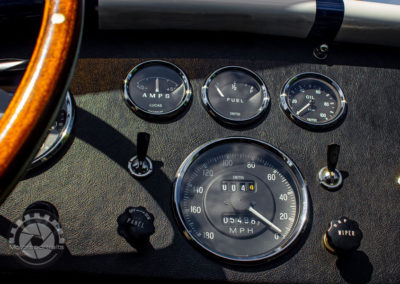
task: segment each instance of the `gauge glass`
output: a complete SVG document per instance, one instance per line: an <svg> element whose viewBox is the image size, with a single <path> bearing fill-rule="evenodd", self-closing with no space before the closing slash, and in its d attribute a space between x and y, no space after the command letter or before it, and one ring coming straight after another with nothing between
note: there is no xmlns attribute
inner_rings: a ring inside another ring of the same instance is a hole
<svg viewBox="0 0 400 284"><path fill-rule="evenodd" d="M69 92L67 92L66 98L64 103L54 123L49 130L48 134L46 138L31 164L30 169L35 167L50 159L57 151L61 149L63 145L67 142L73 127L74 117L75 110L72 98ZM13 92L8 92L4 90L0 89L0 120L3 115L14 94Z"/></svg>
<svg viewBox="0 0 400 284"><path fill-rule="evenodd" d="M345 114L346 108L346 101L340 87L334 81L327 77L316 73L303 73L292 78L287 82L283 88L281 96L281 107L288 117L301 126L308 128L321 129L332 126L341 121Z"/></svg>
<svg viewBox="0 0 400 284"><path fill-rule="evenodd" d="M29 168L30 169L34 168L51 159L67 142L72 130L74 122L75 109L73 100L69 92L67 92L64 102L58 114L54 123L49 130L46 138L38 152L34 158ZM11 60L11 65L15 67L10 69L3 68L0 75L0 119L1 119L13 97L19 83L22 77L26 67L27 61L23 60ZM8 61L3 61L0 65L7 66L10 62Z"/></svg>
<svg viewBox="0 0 400 284"><path fill-rule="evenodd" d="M12 99L14 94L3 89L0 89L0 119L1 119L5 112L8 106Z"/></svg>
<svg viewBox="0 0 400 284"><path fill-rule="evenodd" d="M41 147L32 162L31 168L35 167L50 159L67 141L71 133L73 126L75 113L74 104L71 96L69 92L68 92L64 103L62 107L57 116L56 120L50 128L47 136Z"/></svg>
<svg viewBox="0 0 400 284"><path fill-rule="evenodd" d="M213 141L201 146L189 155L178 171L174 189L174 203L179 222L183 227L190 240L205 251L228 261L249 262L268 260L286 251L302 232L307 218L308 211L307 190L303 179L299 171L292 161L279 150L264 142L253 139L241 137L233 137Z"/></svg>
<svg viewBox="0 0 400 284"><path fill-rule="evenodd" d="M139 115L146 118L152 119L171 117L184 110L185 106L187 106L190 100L192 92L188 79L184 72L176 66L168 62L162 61L147 61L133 68L129 73L125 81L125 87L124 98L133 111Z"/></svg>
<svg viewBox="0 0 400 284"><path fill-rule="evenodd" d="M204 107L210 112L213 117L217 118L221 122L235 125L238 124L245 124L250 123L259 118L267 109L270 99L266 86L260 77L252 71L242 67L234 66L228 66L220 69L211 74L202 88L202 102Z"/></svg>

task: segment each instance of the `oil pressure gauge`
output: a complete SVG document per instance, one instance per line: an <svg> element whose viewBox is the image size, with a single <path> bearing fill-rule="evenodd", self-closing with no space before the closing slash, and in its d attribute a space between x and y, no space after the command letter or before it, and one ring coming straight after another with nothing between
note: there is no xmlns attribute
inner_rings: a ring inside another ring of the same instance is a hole
<svg viewBox="0 0 400 284"><path fill-rule="evenodd" d="M261 78L256 74L250 70L242 67L234 66L228 66L217 70L210 75L202 88L202 101L203 105L210 114L220 122L232 125L241 125L248 124L260 118L265 112L269 104L270 98L265 85Z"/></svg>
<svg viewBox="0 0 400 284"><path fill-rule="evenodd" d="M281 107L284 112L289 118L302 127L313 130L320 130L329 128L334 126L342 121L346 113L347 103L343 93L338 84L331 79L323 75L316 73L302 73L291 78L284 86L281 93Z"/></svg>
<svg viewBox="0 0 400 284"><path fill-rule="evenodd" d="M153 119L170 118L183 111L190 101L192 93L189 81L187 77L183 71L173 64L165 61L155 60L145 62L138 65L131 70L125 80L124 93L124 98L127 103L135 113L144 118Z"/></svg>

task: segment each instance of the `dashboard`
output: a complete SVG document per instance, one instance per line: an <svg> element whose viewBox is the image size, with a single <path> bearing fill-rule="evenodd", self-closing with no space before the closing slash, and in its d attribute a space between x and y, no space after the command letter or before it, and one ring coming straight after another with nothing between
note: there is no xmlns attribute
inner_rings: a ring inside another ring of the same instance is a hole
<svg viewBox="0 0 400 284"><path fill-rule="evenodd" d="M94 276L116 276L181 280L245 282L304 282L325 283L336 282L359 283L376 282L395 283L400 280L400 224L398 220L400 196L399 136L400 61L397 48L350 44L332 44L325 60L317 60L313 54L314 44L307 40L238 32L166 31L91 31L84 34L80 55L69 89L75 104L74 126L68 142L52 159L28 172L0 209L2 224L17 220L29 205L39 200L49 202L57 208L67 250L64 256L43 272L64 275L72 273ZM197 180L197 190L204 184L208 199L221 195L224 186L243 186L250 191L240 195L260 194L250 206L257 213L248 214L249 204L229 193L234 211L212 210L223 205L224 197L214 205L207 201L185 205L192 214L184 216L178 196L188 182L184 177L196 169L196 162L203 173L187 179ZM360 246L350 254L340 257L324 248L323 237L333 220L338 220L343 216L356 221L363 236ZM119 230L118 218L130 207L143 207L154 217L154 230L144 251L127 242ZM160 88L174 92L182 91L182 99L168 110L152 110L138 105L128 87L130 80L141 90L161 94ZM342 177L342 185L332 190L321 185L317 173L327 165L327 145L340 145L337 167ZM289 82L295 85L299 74L305 74L318 82L308 88L315 94L333 94L329 101L306 97L300 106L291 105L294 99L300 99L309 83L291 89L297 97L290 97L285 111L282 95ZM128 166L133 156L139 155L138 133L147 133L148 147L146 155L152 162L152 173L145 177L134 177ZM23 37L10 35L7 46L0 46L3 58L30 58L32 37L27 32ZM25 269L10 252L8 239L1 237L0 242L0 271L14 275ZM283 218L291 221L279 223L279 216L287 210L279 207L280 194L287 192L273 184L276 175L297 197L288 205L296 208L295 213ZM222 223L233 221L239 231L245 218L258 224L251 228L257 236L232 237ZM140 70L155 63L170 70L162 76L149 74L134 81ZM282 252L271 254L271 241L284 229L280 226L289 226L282 242L273 246L282 248ZM253 155L257 151L272 164L265 166L265 160L255 161L255 168L265 167L259 174L239 167L252 167ZM259 101L255 107L236 94L247 92L251 93L254 88ZM203 225L205 241L197 240L190 221ZM223 158L218 161L216 150L219 141L230 147L221 148ZM334 104L331 118L319 109ZM209 244L215 235L220 235L220 246ZM245 106L230 109L227 99ZM207 210L207 216L200 221L198 211ZM249 248L256 251L253 258L246 254ZM317 114L308 120L302 116L308 113ZM223 77L225 71L241 73ZM231 215L242 210L242 206L247 214ZM270 192L264 203L264 191ZM251 193L252 184L259 192ZM255 114L245 111L253 107ZM229 170L229 163L238 167Z"/></svg>

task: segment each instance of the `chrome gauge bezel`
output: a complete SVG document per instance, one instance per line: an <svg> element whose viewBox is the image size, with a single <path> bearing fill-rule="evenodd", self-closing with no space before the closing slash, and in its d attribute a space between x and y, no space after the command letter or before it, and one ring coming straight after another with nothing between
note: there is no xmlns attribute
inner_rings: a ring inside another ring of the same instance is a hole
<svg viewBox="0 0 400 284"><path fill-rule="evenodd" d="M216 70L210 75L208 77L204 83L201 90L201 101L203 106L207 111L210 115L218 121L229 125L238 126L251 124L261 118L263 114L267 111L270 103L270 95L266 86L262 78L257 74L251 70L247 68L239 66L226 66ZM228 70L238 70L248 74L251 77L258 83L261 89L263 96L263 100L261 105L257 113L251 117L247 119L233 119L225 116L218 112L213 106L210 101L208 97L208 91L210 84L217 75Z"/></svg>
<svg viewBox="0 0 400 284"><path fill-rule="evenodd" d="M261 140L245 137L228 137L214 140L206 143L194 150L184 161L179 168L174 181L173 208L177 222L186 238L197 248L208 255L222 261L234 264L242 265L251 264L257 264L269 261L287 252L291 248L304 232L307 226L309 217L309 197L306 183L300 171L293 161L283 152L277 148ZM297 188L298 199L298 213L296 222L293 226L290 234L283 241L281 245L272 251L257 256L245 257L233 257L215 251L206 246L198 240L187 225L184 219L180 204L181 200L180 194L183 189L182 183L186 172L192 163L208 150L216 146L228 143L248 143L257 145L277 156L286 164L294 175Z"/></svg>
<svg viewBox="0 0 400 284"><path fill-rule="evenodd" d="M335 81L328 77L320 73L308 72L298 74L289 79L282 88L280 96L280 105L281 109L285 114L288 118L301 127L306 129L315 131L322 130L326 130L334 127L343 122L347 112L347 102L345 98L344 94L340 87ZM306 78L314 79L322 81L330 86L335 91L335 95L337 99L338 103L338 111L334 118L330 120L325 122L321 122L313 123L300 118L292 109L289 105L288 101L288 93L292 86L298 81Z"/></svg>
<svg viewBox="0 0 400 284"><path fill-rule="evenodd" d="M167 61L161 60L150 60L141 63L137 65L129 71L127 76L124 81L124 87L123 98L125 102L132 111L139 116L143 118L151 120L164 119L168 119L173 117L184 111L189 104L191 100L192 96L192 90L190 82L186 74L179 67L172 63ZM129 83L136 73L146 67L147 67L152 65L162 65L167 67L177 73L182 80L185 88L184 92L184 96L180 104L174 109L168 112L159 113L151 112L137 105L131 98L129 94Z"/></svg>
<svg viewBox="0 0 400 284"><path fill-rule="evenodd" d="M35 156L29 168L30 170L39 166L50 159L65 145L69 138L71 134L74 125L75 117L75 104L69 91L67 91L64 104L61 109L66 109L66 118L65 123L55 142L44 152L42 154ZM43 147L44 143L42 146Z"/></svg>
<svg viewBox="0 0 400 284"><path fill-rule="evenodd" d="M57 136L51 144L49 144L47 149L40 154L42 147L46 147L46 139L36 154L28 168L29 171L39 166L53 158L58 152L67 142L71 134L74 125L75 117L75 104L71 95L68 90L65 94L65 98L60 110L59 114L63 109L66 113L64 125L61 127L61 131L57 131ZM0 61L0 73L6 75L3 82L7 88L11 98L14 95L18 84L28 64L28 60L18 59L4 59ZM56 120L57 121L59 115L58 113Z"/></svg>

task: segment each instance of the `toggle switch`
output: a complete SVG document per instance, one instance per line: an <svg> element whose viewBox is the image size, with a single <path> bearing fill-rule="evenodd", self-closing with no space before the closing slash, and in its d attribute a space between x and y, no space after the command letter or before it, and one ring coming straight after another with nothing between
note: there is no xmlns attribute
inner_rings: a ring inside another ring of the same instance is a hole
<svg viewBox="0 0 400 284"><path fill-rule="evenodd" d="M318 174L319 181L321 185L330 190L334 190L339 188L342 186L343 180L341 172L336 168L338 162L340 150L340 146L337 144L330 144L327 148L327 166L321 169Z"/></svg>
<svg viewBox="0 0 400 284"><path fill-rule="evenodd" d="M143 178L148 176L152 173L153 169L152 161L147 157L147 153L150 141L150 134L144 132L140 132L137 136L137 155L131 158L128 163L128 168L132 176L139 178Z"/></svg>

